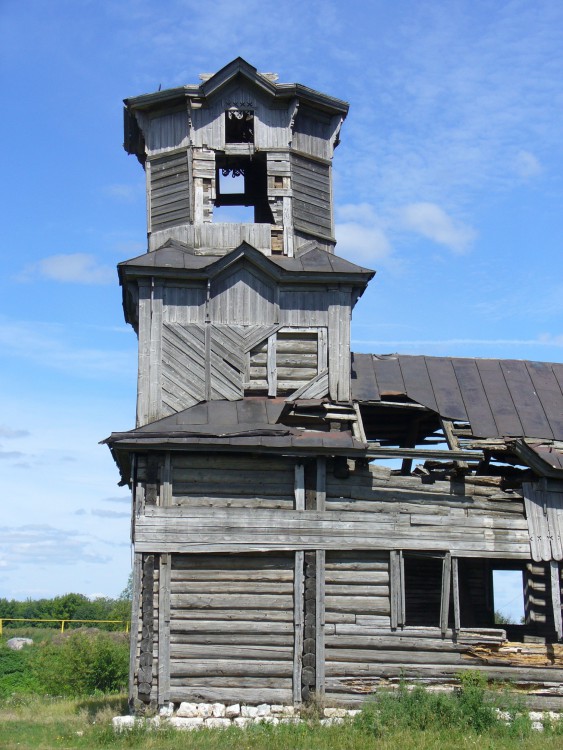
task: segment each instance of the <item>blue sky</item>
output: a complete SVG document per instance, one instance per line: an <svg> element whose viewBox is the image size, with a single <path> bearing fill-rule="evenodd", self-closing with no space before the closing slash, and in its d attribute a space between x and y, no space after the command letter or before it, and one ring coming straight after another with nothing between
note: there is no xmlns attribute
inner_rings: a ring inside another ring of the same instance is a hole
<svg viewBox="0 0 563 750"><path fill-rule="evenodd" d="M1 386L0 453L4 489L0 557L0 597L48 596L69 591L115 595L124 587L130 566L128 492L115 486L118 478L107 448L97 444L113 430L129 429L135 422L136 335L124 325L115 264L145 250L144 174L136 159L122 151L122 98L195 81L200 72L214 72L239 54L261 71L276 71L283 83L296 81L351 102L335 159L334 186L339 254L378 270L377 276L355 309L353 347L362 351L563 360L563 6L560 1L407 0L360 2L244 0L149 2L145 0L3 0L0 10L1 27L3 257L0 321Z"/></svg>

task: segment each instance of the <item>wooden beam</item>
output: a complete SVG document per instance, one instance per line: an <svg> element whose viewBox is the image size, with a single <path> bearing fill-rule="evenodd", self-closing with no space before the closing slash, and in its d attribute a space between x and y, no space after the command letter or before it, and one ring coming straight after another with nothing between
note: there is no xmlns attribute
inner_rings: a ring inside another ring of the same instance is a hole
<svg viewBox="0 0 563 750"><path fill-rule="evenodd" d="M171 560L171 554L160 554L159 586L159 616L158 653L158 705L162 706L170 700L170 594Z"/></svg>
<svg viewBox="0 0 563 750"><path fill-rule="evenodd" d="M304 553L302 550L295 552L294 583L294 646L293 669L293 698L294 704L299 705L302 703L301 686L304 622Z"/></svg>
<svg viewBox="0 0 563 750"><path fill-rule="evenodd" d="M375 445L373 441L368 441L368 449L365 454L367 458L390 458L392 457L403 458L457 460L482 460L484 456L482 451L455 450L431 449L407 448L396 447L398 448L384 447Z"/></svg>
<svg viewBox="0 0 563 750"><path fill-rule="evenodd" d="M295 509L300 511L305 509L305 477L304 464L300 463L295 463L295 482L294 486L295 502Z"/></svg>
<svg viewBox="0 0 563 750"><path fill-rule="evenodd" d="M452 587L453 595L454 617L454 623L453 632L456 637L460 630L460 603L459 580L459 561L457 557L452 557L452 566L451 570L452 574Z"/></svg>
<svg viewBox="0 0 563 750"><path fill-rule="evenodd" d="M551 589L551 594L555 628L559 641L563 638L562 606L561 597L561 581L558 561L551 560L550 563Z"/></svg>
<svg viewBox="0 0 563 750"><path fill-rule="evenodd" d="M325 686L325 559L326 555L325 550L316 550L316 604L315 621L316 629L315 666L316 670L315 691L317 699L321 699L324 694Z"/></svg>
<svg viewBox="0 0 563 750"><path fill-rule="evenodd" d="M460 451L460 445L458 437L454 434L453 421L441 418L440 420L446 441L451 451ZM464 461L456 460L455 463L458 468L468 468L468 464Z"/></svg>
<svg viewBox="0 0 563 750"><path fill-rule="evenodd" d="M447 552L444 557L443 563L442 576L441 604L440 615L440 626L443 638L446 634L448 629L448 622L450 603L452 560L451 553Z"/></svg>
<svg viewBox="0 0 563 750"><path fill-rule="evenodd" d="M139 631L140 607L141 588L142 566L142 553L135 553L133 565L133 591L131 615L130 644L129 679L129 705L132 710L136 696L135 685L135 677L137 666L137 650Z"/></svg>

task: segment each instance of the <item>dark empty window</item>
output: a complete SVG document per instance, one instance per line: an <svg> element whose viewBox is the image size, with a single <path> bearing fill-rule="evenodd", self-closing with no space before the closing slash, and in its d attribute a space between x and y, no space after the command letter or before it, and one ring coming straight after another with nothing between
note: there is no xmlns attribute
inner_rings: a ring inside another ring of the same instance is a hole
<svg viewBox="0 0 563 750"><path fill-rule="evenodd" d="M230 109L225 112L225 142L234 144L245 143L254 144L254 111L248 110Z"/></svg>

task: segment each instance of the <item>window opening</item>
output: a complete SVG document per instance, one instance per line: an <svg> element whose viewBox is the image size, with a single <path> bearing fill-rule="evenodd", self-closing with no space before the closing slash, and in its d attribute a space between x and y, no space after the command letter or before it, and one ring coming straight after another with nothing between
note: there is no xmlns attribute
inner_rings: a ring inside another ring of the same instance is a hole
<svg viewBox="0 0 563 750"><path fill-rule="evenodd" d="M253 207L253 222L270 224L274 223L272 212L268 202L266 160L265 154L250 157L216 156L216 191L215 208L238 206ZM218 217L214 217L216 221Z"/></svg>
<svg viewBox="0 0 563 750"><path fill-rule="evenodd" d="M524 622L525 611L524 606L524 593L523 570L501 570L493 568L492 574L493 584L494 619L496 624L500 625L507 624L520 624Z"/></svg>
<svg viewBox="0 0 563 750"><path fill-rule="evenodd" d="M404 553L405 622L406 626L421 626L440 627L443 561L443 556Z"/></svg>
<svg viewBox="0 0 563 750"><path fill-rule="evenodd" d="M225 142L234 144L239 143L254 143L254 113L252 110L230 109L225 112Z"/></svg>

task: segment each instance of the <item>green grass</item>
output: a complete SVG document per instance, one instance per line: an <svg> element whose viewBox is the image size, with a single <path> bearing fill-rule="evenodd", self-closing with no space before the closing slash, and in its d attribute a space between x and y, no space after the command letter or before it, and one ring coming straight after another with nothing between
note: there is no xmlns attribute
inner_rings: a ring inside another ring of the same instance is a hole
<svg viewBox="0 0 563 750"><path fill-rule="evenodd" d="M24 750L119 748L142 748L146 750L294 750L432 750L456 749L501 750L512 748L527 750L558 750L563 746L563 720L542 733L532 731L527 712L499 692L493 696L512 713L513 720L509 727L500 721L485 692L486 682L481 674L468 672L461 679L461 689L454 693L433 693L420 688L411 690L402 684L395 693L379 693L376 701L366 703L361 713L343 725L325 727L318 724L319 708L312 706L302 713L308 719L299 725L262 725L239 729L180 732L170 729L147 730L141 729L115 734L110 721L114 716L127 714L127 703L123 694L116 692L124 687L127 673L127 639L117 633L77 632L62 636L49 631L42 639L37 632L34 645L16 653L7 649L3 638L0 644L0 748ZM108 689L116 691L114 695L103 693Z"/></svg>
<svg viewBox="0 0 563 750"><path fill-rule="evenodd" d="M454 696L436 696L425 692L416 691L397 697L386 696L377 704L368 704L363 712L353 720L341 726L322 727L314 720L301 725L260 725L241 730L237 729L182 732L171 730L140 730L115 734L111 726L111 717L127 713L125 696L121 695L69 699L28 696L10 699L0 703L0 747L21 750L33 750L117 748L137 748L145 750L319 750L440 750L451 748L457 750L560 750L563 736L554 730L541 733L531 731L529 722L518 722L508 727L497 721L479 730L463 720L463 709L443 708ZM472 707L465 719L476 714Z"/></svg>

